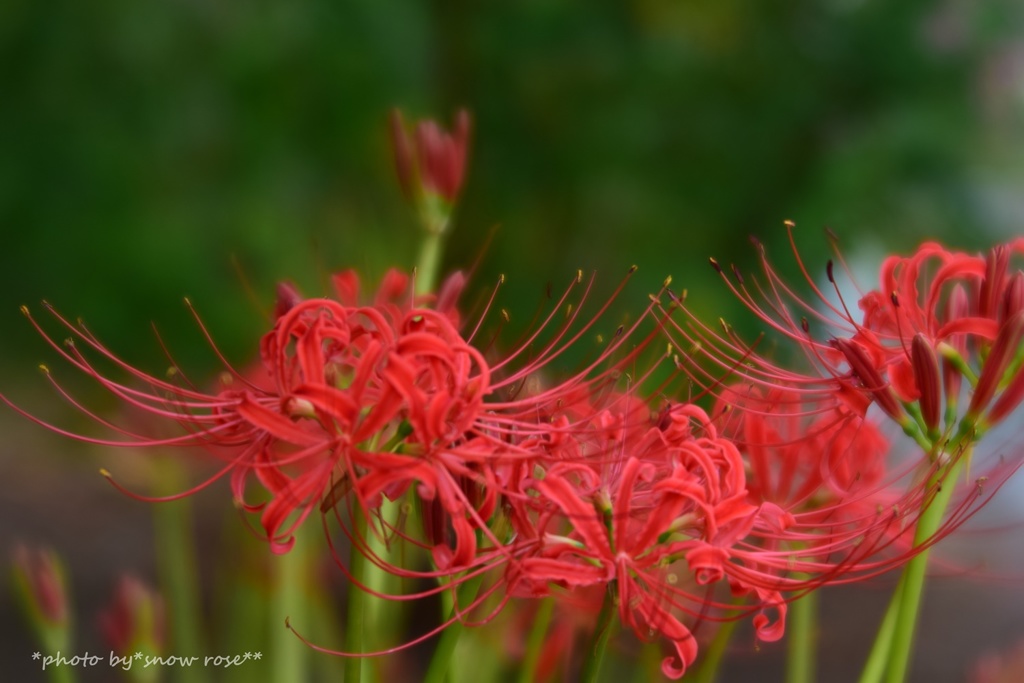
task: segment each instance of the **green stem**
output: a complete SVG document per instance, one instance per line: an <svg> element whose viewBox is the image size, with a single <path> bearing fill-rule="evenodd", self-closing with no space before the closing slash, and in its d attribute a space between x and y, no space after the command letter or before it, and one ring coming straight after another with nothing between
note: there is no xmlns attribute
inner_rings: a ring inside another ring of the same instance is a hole
<svg viewBox="0 0 1024 683"><path fill-rule="evenodd" d="M353 579L350 583L347 596L348 600L345 634L345 651L351 654L345 660L344 675L344 683L359 683L362 676L364 657L358 656L363 650L363 638L365 626L365 606L367 595L357 583L365 585L368 561L363 555L361 550L353 544L350 550L349 571ZM356 538L366 538L367 523L361 510L356 506L353 511L352 527Z"/></svg>
<svg viewBox="0 0 1024 683"><path fill-rule="evenodd" d="M911 655L930 548L926 548L915 555L904 568L899 606L895 621L886 678L887 683L902 683L905 679ZM929 489L937 489L933 498L928 501L918 520L914 540L914 547L918 548L931 540L940 528L960 472L970 455L970 450L958 455L948 464L940 468L928 481Z"/></svg>
<svg viewBox="0 0 1024 683"><path fill-rule="evenodd" d="M818 590L812 590L790 603L787 618L788 641L786 674L785 679L786 683L812 683L815 679L817 638Z"/></svg>
<svg viewBox="0 0 1024 683"><path fill-rule="evenodd" d="M69 665L61 665L57 666L52 666L48 667L47 672L48 680L52 683L76 683L77 677L74 667ZM62 655L70 659L73 655L64 653L67 651L51 650L42 654L46 655L55 654L58 652Z"/></svg>
<svg viewBox="0 0 1024 683"><path fill-rule="evenodd" d="M729 643L739 621L740 611L734 610L725 615L725 620L720 623L714 637L709 645L703 651L696 667L686 673L689 679L694 683L713 683L717 676L718 670ZM734 602L739 605L743 600L743 596L735 598Z"/></svg>
<svg viewBox="0 0 1024 683"><path fill-rule="evenodd" d="M614 619L616 612L615 598L616 594L614 584L610 584L607 590L595 630L590 644L585 651L585 659L583 664L582 683L596 683L606 648L615 623Z"/></svg>
<svg viewBox="0 0 1024 683"><path fill-rule="evenodd" d="M441 262L443 242L443 234L439 232L424 231L424 236L420 246L420 251L417 259L415 289L417 294L423 294L432 292L436 285Z"/></svg>
<svg viewBox="0 0 1024 683"><path fill-rule="evenodd" d="M50 625L44 623L41 613L30 604L31 600L28 594L29 589L27 584L22 592L25 598L26 613L31 614L34 608L37 618L31 620L43 649L41 653L45 656L56 656L58 653L69 658L74 655L69 654L72 646L73 622L70 614L62 623ZM77 674L73 666L48 666L47 677L51 683L75 683L77 679ZM64 600L70 605L70 597L66 594Z"/></svg>
<svg viewBox="0 0 1024 683"><path fill-rule="evenodd" d="M534 619L530 634L527 643L526 653L520 671L518 679L519 683L532 683L535 679L535 672L553 613L555 600L552 596L542 600Z"/></svg>
<svg viewBox="0 0 1024 683"><path fill-rule="evenodd" d="M201 645L202 624L194 544L191 532L191 507L186 499L153 505L158 566L168 606L171 641L175 654L183 656L203 656L205 652ZM157 495L180 491L181 469L176 461L166 460L159 463L156 470ZM208 679L204 667L182 667L176 672L178 680L187 683L205 683Z"/></svg>
<svg viewBox="0 0 1024 683"><path fill-rule="evenodd" d="M389 617L395 616L396 603L371 597L365 604L367 628L372 632L378 633L390 632L391 625ZM373 563L368 563L366 570L366 584L374 593L387 594L398 592L398 577ZM402 561L400 547L390 547L381 536L371 532L367 535L366 543L371 553L389 562L398 563ZM379 512L381 519L397 520L401 514L401 507L406 504L401 500L397 501L383 500ZM382 529L382 534L387 532Z"/></svg>
<svg viewBox="0 0 1024 683"><path fill-rule="evenodd" d="M902 598L904 579L902 575L892 596L885 615L877 633L875 641L860 679L858 683L880 683L890 654L893 633Z"/></svg>
<svg viewBox="0 0 1024 683"><path fill-rule="evenodd" d="M465 625L461 620L457 620L444 630L432 657L428 670L424 679L424 683L444 683L452 656L462 634L465 629ZM457 603L462 611L468 610L468 605L475 599L484 575L480 574L467 580L457 589ZM455 612L453 607L450 616L454 616Z"/></svg>
<svg viewBox="0 0 1024 683"><path fill-rule="evenodd" d="M271 622L274 628L278 628L290 619L301 623L306 613L305 606L305 583L307 579L308 551L302 530L300 530L294 546L285 555L274 557L275 584L271 607L273 615ZM271 639L271 658L272 675L271 680L300 682L308 679L307 654L310 650L297 638L276 636Z"/></svg>

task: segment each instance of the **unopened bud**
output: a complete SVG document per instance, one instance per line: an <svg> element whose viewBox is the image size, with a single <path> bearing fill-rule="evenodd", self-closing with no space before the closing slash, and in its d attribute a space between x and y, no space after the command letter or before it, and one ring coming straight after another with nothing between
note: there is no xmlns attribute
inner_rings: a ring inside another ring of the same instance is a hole
<svg viewBox="0 0 1024 683"><path fill-rule="evenodd" d="M942 354L943 391L947 402L947 415L951 420L955 412L961 388L963 375L960 368L946 354ZM958 320L968 316L969 304L967 295L962 285L958 284L953 288L946 305L946 321ZM965 353L966 341L962 335L956 335L946 343L950 350L960 357Z"/></svg>
<svg viewBox="0 0 1024 683"><path fill-rule="evenodd" d="M995 400L984 418L987 425L994 425L1001 421L1018 407L1024 399L1024 368L1019 368L1010 382Z"/></svg>
<svg viewBox="0 0 1024 683"><path fill-rule="evenodd" d="M884 412L901 425L905 423L907 419L901 408L895 395L882 376L880 371L873 364L861 345L849 339L839 338L831 340L832 346L842 353L849 365L852 372L861 382L865 390L872 394L876 402Z"/></svg>
<svg viewBox="0 0 1024 683"><path fill-rule="evenodd" d="M983 366L967 412L968 418L974 421L991 402L1006 372L1014 361L1024 340L1024 310L1017 313L1002 324Z"/></svg>
<svg viewBox="0 0 1024 683"><path fill-rule="evenodd" d="M920 393L919 402L923 420L930 433L936 431L939 423L941 398L938 362L934 348L920 332L914 336L911 345L911 360L917 387Z"/></svg>
<svg viewBox="0 0 1024 683"><path fill-rule="evenodd" d="M1001 313L1003 321L1007 320L1020 311L1024 310L1024 272L1018 270L1011 278L1004 292Z"/></svg>
<svg viewBox="0 0 1024 683"><path fill-rule="evenodd" d="M273 314L275 321L283 316L295 306L302 302L303 298L296 287L291 282L283 281L277 284L276 293L276 300Z"/></svg>
<svg viewBox="0 0 1024 683"><path fill-rule="evenodd" d="M995 319L1000 311L1000 304L1006 285L1006 276L1011 255L1010 249L1005 245L997 245L991 249L985 258L985 276L980 286L979 297L979 313L980 317Z"/></svg>
<svg viewBox="0 0 1024 683"><path fill-rule="evenodd" d="M20 545L15 549L12 576L16 595L22 604L26 617L41 645L49 651L67 650L71 643L72 625L64 571L56 555L50 549L30 548Z"/></svg>
<svg viewBox="0 0 1024 683"><path fill-rule="evenodd" d="M30 619L45 627L64 627L68 620L68 612L65 577L60 563L53 551L46 549L31 549L20 544L15 550L13 574L17 590L21 594L30 613Z"/></svg>
<svg viewBox="0 0 1024 683"><path fill-rule="evenodd" d="M137 578L125 575L121 578L111 604L99 617L100 630L114 652L118 654L134 653L139 650L155 653L162 652L164 639L164 610L162 598Z"/></svg>

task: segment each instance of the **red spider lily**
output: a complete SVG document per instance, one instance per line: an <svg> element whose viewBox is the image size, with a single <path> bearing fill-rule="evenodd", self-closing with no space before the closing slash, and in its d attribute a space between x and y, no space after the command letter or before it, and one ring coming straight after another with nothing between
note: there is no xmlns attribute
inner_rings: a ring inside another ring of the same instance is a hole
<svg viewBox="0 0 1024 683"><path fill-rule="evenodd" d="M681 347L697 347L722 370L734 370L745 381L768 389L780 383L814 398L844 403L852 410L863 412L872 401L931 452L940 447L944 432L956 427L961 378L965 376L977 386L960 432L971 431L980 420L987 425L1002 419L1019 403L1024 392L1024 379L1018 380L1019 316L1024 293L1024 273L1012 271L1011 256L1024 254L1024 237L998 246L981 256L948 250L934 242L925 243L910 257L889 256L882 265L879 289L864 294L857 303L862 314L856 317L839 294L830 260L825 272L838 297L838 304L821 291L796 251L792 223L786 222L791 244L804 278L818 300L817 305L803 300L772 268L763 248L760 255L765 282L747 281L737 270L731 279L716 262L712 262L732 291L769 327L801 348L814 370L808 373L787 369L758 354L755 348L739 340L727 326L720 334L690 315L685 324L673 322L669 329L682 340ZM690 373L707 386L712 376L695 368ZM1005 394L998 411L987 420L983 415ZM814 336L818 325L827 330L828 338ZM1004 351L992 357L992 348ZM846 267L837 249L838 261ZM686 311L684 301L676 305Z"/></svg>
<svg viewBox="0 0 1024 683"><path fill-rule="evenodd" d="M261 339L259 372L246 376L224 363L236 381L215 393L197 389L178 371L173 381L146 374L121 361L82 325L74 325L49 309L74 337L64 345L56 343L30 315L30 320L63 358L133 409L180 424L186 433L158 439L111 423L88 411L49 376L60 393L88 416L124 437L118 440L75 435L51 424L46 427L88 442L119 446L201 446L225 461L223 469L187 494L230 472L234 496L247 510L261 513L261 525L275 552L289 550L295 528L316 510L327 512L351 491L368 519L384 498L396 500L415 483L415 495L442 516L442 529L451 524L454 540L443 530L429 543L437 565L455 573L479 563L477 532L482 532L492 548L504 543L487 528L518 460L531 461L543 443L579 428L545 421L580 394L597 393L614 381L647 343L629 339L645 316L628 329L619 330L589 364L564 381L544 388L539 373L595 327L611 300L589 318L580 313L592 285L578 276L539 325L518 348L490 365L468 339L458 329L454 302L463 279L452 278L436 299L412 296L408 277L393 272L384 279L372 305L359 305L358 279L350 272L334 277L336 298L303 299L290 285L281 287L274 328ZM247 502L246 487L254 478L270 497L263 501ZM129 381L113 379L94 356L128 375ZM374 530L382 536L395 533L381 519ZM552 324L561 309L567 310L563 324ZM578 302L570 302L570 293L583 286Z"/></svg>
<svg viewBox="0 0 1024 683"><path fill-rule="evenodd" d="M882 263L879 289L867 293L858 303L865 315L852 338L866 349L878 372L884 374L898 399L905 403L917 402L923 424L933 441L938 440L940 405L945 398L947 426L952 426L959 397L959 375L973 375L970 366L980 369L980 375L967 414L967 422L973 424L990 403L1020 347L1019 297L1017 293L1024 274L1010 272L1012 254L1024 255L1024 239L1019 239L993 248L983 256L950 251L935 243L925 243L910 257L891 256ZM940 385L938 359L942 357L944 382Z"/></svg>
<svg viewBox="0 0 1024 683"><path fill-rule="evenodd" d="M655 633L671 641L677 653L662 662L663 673L678 679L697 656L697 644L691 630L681 619L687 615L701 617L710 606L706 595L693 593L684 586L706 587L728 577L737 593L757 590L733 580L731 548L753 528L759 508L748 503L741 455L729 441L718 438L706 416L692 405L675 408L666 425L651 425L636 443L625 437L619 459L609 464L606 455L595 461L556 461L532 485L540 497L534 498L539 539L537 547L510 565L510 590L517 594L546 595L553 586L575 589L606 585L615 589L621 621L643 638ZM772 625L763 614L754 620L761 638L771 641L781 636L785 607L776 593L758 591L760 604L777 608L781 618ZM703 435L696 436L690 422L696 422ZM680 572L691 579L681 582Z"/></svg>
<svg viewBox="0 0 1024 683"><path fill-rule="evenodd" d="M356 546L371 556L371 560L388 571L406 577L440 577L508 560L537 539L531 525L526 484L534 469L556 459L570 459L581 450L568 444L586 443L598 457L609 453L598 414L632 404L626 395L607 391L622 375L621 367L635 360L654 333L639 341L631 339L645 316L628 329L620 330L595 358L578 371L550 386L540 377L547 365L574 346L597 322L609 304L604 304L592 318L580 314L590 283L574 306L566 304L570 292L584 281L578 276L550 313L520 346L489 366L490 391L472 420L451 431L449 439L423 439L430 430L413 427L399 449L355 460L358 472L352 479L360 499L374 506L381 496L393 500L415 482L415 496L423 511L425 543L384 519L377 519L379 537L397 537L430 550L437 570L422 571L393 566L387 558L378 556L353 529L346 529ZM570 312L544 343L536 343L559 309ZM514 536L493 528L499 526L512 529Z"/></svg>
<svg viewBox="0 0 1024 683"><path fill-rule="evenodd" d="M841 406L822 411L806 403L799 394L781 386L768 390L742 385L729 387L716 412L723 422L720 428L738 446L748 465L747 487L753 503L769 502L778 505L792 514L823 510L833 516L832 504L876 489L885 479L889 444L875 424ZM879 503L868 498L867 504L873 507Z"/></svg>
<svg viewBox="0 0 1024 683"><path fill-rule="evenodd" d="M865 563L874 562L893 546L904 550L903 527L893 516L879 513L903 503L893 486L905 473L888 468L889 443L874 423L850 411L845 405L828 403L826 410L806 401L806 397L783 386L765 391L751 385L729 386L715 411L723 433L733 440L747 463L747 488L750 502L765 509L777 508L776 518L763 517L772 523L759 525L746 541L752 545L736 549L736 556L744 558L748 567L766 573L761 580L752 571L746 579L767 588L801 590L821 582L857 573Z"/></svg>
<svg viewBox="0 0 1024 683"><path fill-rule="evenodd" d="M271 496L271 501L245 507L262 511L262 523L275 551L284 552L292 543L291 532L319 503L334 480L351 472L359 445L390 437L404 421L417 430L417 439L432 443L452 438L470 424L488 386L488 375L481 355L465 342L454 327L455 313L424 308L408 292L409 278L394 272L385 278L375 305L362 307L341 304L358 296L358 283L353 273L335 276L338 299L301 299L291 287L283 287L278 306L280 316L262 342L260 378L250 379L223 362L239 386L212 393L196 389L177 371L174 382L138 371L116 357L82 325L74 325L46 306L73 336L63 346L54 341L24 308L25 314L62 357L129 406L152 417L174 421L186 429L184 434L163 438L148 436L113 424L90 412L47 375L61 395L91 418L122 435L123 439L105 439L73 434L25 414L50 429L92 443L116 446L202 446L226 460L226 466L206 483L178 495L186 495L231 471L235 497L242 502L247 478L254 474ZM128 375L129 382L114 379L87 352ZM443 305L449 307L461 280L457 277L442 292Z"/></svg>
<svg viewBox="0 0 1024 683"><path fill-rule="evenodd" d="M398 468L390 443L408 433L403 446L408 449L442 450L460 437L477 416L490 383L488 367L481 354L466 343L445 315L429 309L417 308L401 312L383 307L347 307L333 300L311 299L296 305L281 318L260 345L263 364L275 382L285 412L247 402L242 405L243 417L275 436L276 443L284 442L298 449L282 455L266 448L252 468L274 497L264 512L264 524L271 536L300 503L304 510L299 520L320 503L334 478L358 480L361 499L371 499L385 491L394 500L401 492L401 484L417 479L432 489L437 487L429 466L425 470L419 459ZM234 479L238 497L247 472L237 468ZM308 462L312 465L297 475L288 472ZM374 483L382 472L386 474L383 485Z"/></svg>
<svg viewBox="0 0 1024 683"><path fill-rule="evenodd" d="M605 467L606 471L621 470L620 435L636 427L634 417L641 415L650 427L651 411L631 394L612 390L627 364L632 364L656 330L640 341L631 338L647 316L641 316L633 326L619 331L582 369L552 385L542 376L548 365L573 346L597 323L609 304L603 305L593 317L581 316L582 304L589 290L589 283L576 305L567 305L567 296L584 281L579 275L541 323L532 329L520 346L490 365L490 392L473 422L452 431L450 438L423 441L412 428L392 451L367 454L364 459L356 448L346 485L337 499L329 494L321 509L332 511L355 551L364 554L373 564L399 577L438 580L438 586L411 593L385 594L359 582L339 556L336 563L355 585L385 599L412 600L449 590L474 578L487 579L482 595L458 607L456 616L436 629L413 640L375 654L394 651L415 644L455 620L470 623L472 611L516 575L520 559L534 554L543 541L536 528L537 490L531 483L536 471L559 464L566 467ZM357 504L369 508L374 533L389 545L394 539L431 552L434 569L417 569L415 564L397 563L392 553L379 551L352 522ZM425 529L422 537L404 527L402 515L395 521L375 512L375 506L384 498L393 500L407 490L421 506ZM558 312L567 311L565 322L545 334ZM482 621L491 619L509 598L508 593ZM490 571L508 565L503 578ZM644 382L646 373L632 379ZM616 424L625 415L627 423Z"/></svg>
<svg viewBox="0 0 1024 683"><path fill-rule="evenodd" d="M697 360L677 363L681 369L720 399L716 417L752 464L748 485L764 510L777 505L775 521L765 514L748 539L732 550L733 574L752 586L783 591L806 591L824 583L856 581L893 569L962 525L1018 465L999 459L974 486L965 486L931 540L915 547L908 533L939 488L958 482L935 482L934 474L959 457L970 457L970 444L1020 403L1024 388L1019 367L1023 318L1018 309L1020 273L1010 273L1011 255L1024 253L1024 240L1017 240L977 257L949 251L929 242L910 258L889 258L883 268L881 289L861 296L862 317L855 317L840 295L836 304L820 290L796 251L791 224L786 225L805 281L819 300L816 306L804 300L773 270L762 248L763 283L713 264L733 292L772 330L802 350L812 370L791 369L763 356L757 346L742 341L725 322L718 331L693 316L681 297L659 312L683 311L685 318L665 322L675 344ZM888 464L885 445L867 410L873 402L919 444L926 458ZM963 377L975 387L967 412L956 410ZM825 270L828 281L836 286L831 261ZM718 378L730 373L740 384L722 383ZM825 338L817 336L817 327L827 330Z"/></svg>

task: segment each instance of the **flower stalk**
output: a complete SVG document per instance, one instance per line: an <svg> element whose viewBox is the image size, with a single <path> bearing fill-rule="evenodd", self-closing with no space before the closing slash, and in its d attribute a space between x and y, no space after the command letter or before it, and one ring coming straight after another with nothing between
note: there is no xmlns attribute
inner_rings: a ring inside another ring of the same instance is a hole
<svg viewBox="0 0 1024 683"><path fill-rule="evenodd" d="M174 500L155 505L153 511L158 567L158 571L168 607L167 617L170 627L170 642L175 651L187 655L203 655L203 620L201 615L197 568L192 531L191 506L189 500ZM183 476L181 464L169 458L161 458L153 470L158 496L179 490ZM181 683L205 683L208 679L206 667L184 667L180 672Z"/></svg>
<svg viewBox="0 0 1024 683"><path fill-rule="evenodd" d="M554 611L555 597L549 597L541 600L531 625L526 646L526 652L519 671L518 683L533 683L536 679L535 674L545 639Z"/></svg>
<svg viewBox="0 0 1024 683"><path fill-rule="evenodd" d="M939 468L928 481L929 489L935 491L934 497L927 501L916 526L913 547L918 550L904 568L900 589L897 593L899 604L893 628L888 665L885 679L886 683L901 683L905 680L912 654L920 604L924 587L930 547L925 545L932 543L941 526L960 473L970 457L970 445L966 451L957 455L945 465Z"/></svg>
<svg viewBox="0 0 1024 683"><path fill-rule="evenodd" d="M791 602L787 618L787 634L788 642L785 679L786 683L813 683L815 679L817 646L818 638L817 630L818 624L818 590L811 590Z"/></svg>
<svg viewBox="0 0 1024 683"><path fill-rule="evenodd" d="M598 681L600 669L606 652L608 643L614 628L617 611L615 586L610 584L606 591L599 616L589 644L584 651L584 659L581 679L582 683L594 683Z"/></svg>

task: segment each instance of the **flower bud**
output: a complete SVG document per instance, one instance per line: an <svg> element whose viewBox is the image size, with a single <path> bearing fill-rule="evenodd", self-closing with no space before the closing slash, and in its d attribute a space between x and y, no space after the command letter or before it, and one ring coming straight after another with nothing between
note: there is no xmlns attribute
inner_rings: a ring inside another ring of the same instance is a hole
<svg viewBox="0 0 1024 683"><path fill-rule="evenodd" d="M21 594L29 611L29 616L32 621L45 628L66 627L69 620L65 577L61 564L52 550L39 548L31 549L20 544L16 549L13 573L17 592Z"/></svg>
<svg viewBox="0 0 1024 683"><path fill-rule="evenodd" d="M924 422L930 434L938 429L941 401L938 362L934 348L920 332L914 336L911 346L911 360L917 386L920 393L918 401Z"/></svg>
<svg viewBox="0 0 1024 683"><path fill-rule="evenodd" d="M999 312L1001 300L1006 287L1006 277L1012 251L1005 245L997 245L991 249L985 258L985 276L981 284L979 294L979 314L984 318L996 319Z"/></svg>
<svg viewBox="0 0 1024 683"><path fill-rule="evenodd" d="M865 390L872 394L878 404L886 414L901 425L905 424L907 419L901 408L895 395L882 376L880 371L874 366L862 346L849 339L838 338L831 341L832 346L838 350L846 359L853 374L861 381Z"/></svg>
<svg viewBox="0 0 1024 683"><path fill-rule="evenodd" d="M942 364L944 392L947 403L948 418L952 418L952 412L957 404L961 389L962 381L962 374L960 369L949 359L944 356ZM962 285L958 283L952 291L947 302L946 321L957 320L967 316L969 307L968 297ZM950 339L948 345L962 357L966 350L966 343L963 335L957 335Z"/></svg>
<svg viewBox="0 0 1024 683"><path fill-rule="evenodd" d="M1024 339L1024 311L1019 311L1003 323L986 359L973 394L967 413L967 418L974 422L992 400L1002 381L1006 372L1015 359L1021 348L1021 344Z"/></svg>
<svg viewBox="0 0 1024 683"><path fill-rule="evenodd" d="M142 651L157 654L162 651L164 639L164 611L162 598L141 581L133 576L125 575L120 580L113 600L108 607L99 617L99 627L105 639L114 652L121 655Z"/></svg>
<svg viewBox="0 0 1024 683"><path fill-rule="evenodd" d="M15 550L12 572L15 593L22 603L27 618L42 646L51 651L67 650L70 645L72 627L65 573L59 560L52 550L41 548L29 548L20 544Z"/></svg>
<svg viewBox="0 0 1024 683"><path fill-rule="evenodd" d="M987 425L994 425L1001 421L1018 407L1024 399L1024 367L1018 369L1009 383L995 400L984 418Z"/></svg>
<svg viewBox="0 0 1024 683"><path fill-rule="evenodd" d="M461 110L457 113L452 133L445 132L433 119L417 122L411 135L400 112L394 109L390 121L390 133L394 150L396 173L402 192L416 207L424 224L429 231L439 233L445 230L453 206L457 199L464 180L471 126L469 111Z"/></svg>
<svg viewBox="0 0 1024 683"><path fill-rule="evenodd" d="M1002 305L1001 320L1007 320L1017 313L1024 309L1024 272L1018 270L1011 278L1004 292Z"/></svg>
<svg viewBox="0 0 1024 683"><path fill-rule="evenodd" d="M303 301L303 297L294 284L286 281L278 282L276 289L276 300L273 315L274 320L277 320L285 315L289 311Z"/></svg>

